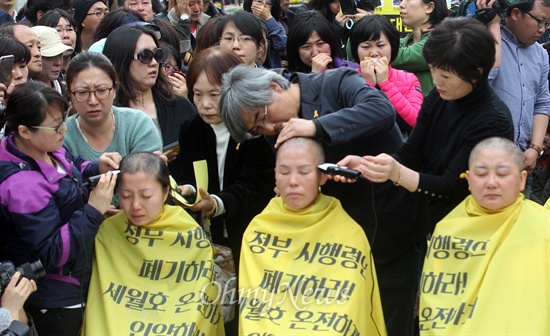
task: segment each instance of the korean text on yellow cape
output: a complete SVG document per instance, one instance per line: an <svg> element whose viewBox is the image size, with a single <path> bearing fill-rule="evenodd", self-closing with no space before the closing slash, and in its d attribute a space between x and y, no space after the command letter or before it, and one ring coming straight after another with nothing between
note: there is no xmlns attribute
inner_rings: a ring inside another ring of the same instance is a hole
<svg viewBox="0 0 550 336"><path fill-rule="evenodd" d="M424 335L550 335L550 212L537 204L523 199L522 193L515 203L499 211L491 212L481 208L470 195L441 221L437 225L427 251L421 282L420 331Z"/></svg>
<svg viewBox="0 0 550 336"><path fill-rule="evenodd" d="M131 335L135 336L156 335L224 335L223 323L218 297L218 288L214 280L214 268L212 258L212 248L203 231L183 208L165 205L160 218L152 223L142 227L135 226L128 222L124 211L108 219L102 224L95 241L95 254L93 260L93 269L85 316L83 335Z"/></svg>
<svg viewBox="0 0 550 336"><path fill-rule="evenodd" d="M386 335L375 270L370 257L370 247L363 230L344 210L337 199L320 194L315 204L303 210L295 211L285 206L280 197L272 199L264 211L253 219L244 234L240 265L239 291L241 302L239 318L241 335L263 334L284 335Z"/></svg>

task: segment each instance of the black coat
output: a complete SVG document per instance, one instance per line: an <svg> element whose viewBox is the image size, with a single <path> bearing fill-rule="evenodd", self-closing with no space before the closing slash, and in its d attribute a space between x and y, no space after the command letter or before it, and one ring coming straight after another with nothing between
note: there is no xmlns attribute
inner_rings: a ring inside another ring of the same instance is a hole
<svg viewBox="0 0 550 336"><path fill-rule="evenodd" d="M274 194L274 175L275 159L274 154L266 140L262 137L237 144L231 137L228 144L224 172L224 181L222 191L220 188L216 147L216 136L211 126L206 123L197 115L182 125L180 133L180 151L178 159L183 167L182 178L178 181L178 185L189 184L196 186L193 165L194 161L207 159L209 187L207 191L219 197L223 202L227 212L211 220L211 230L214 243L231 247L236 261L238 263L242 237L246 228L253 217L262 211ZM224 238L224 226L227 231L228 238Z"/></svg>

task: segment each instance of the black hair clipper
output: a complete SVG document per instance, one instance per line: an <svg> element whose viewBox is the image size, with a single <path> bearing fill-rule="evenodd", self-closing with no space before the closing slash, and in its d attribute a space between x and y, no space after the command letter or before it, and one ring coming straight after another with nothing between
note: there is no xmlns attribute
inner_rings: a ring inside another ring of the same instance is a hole
<svg viewBox="0 0 550 336"><path fill-rule="evenodd" d="M337 166L336 164L329 163L325 163L317 166L317 168L323 172L323 173L334 176L335 175L339 175L348 178L356 180L362 177L362 175L361 171L344 167Z"/></svg>

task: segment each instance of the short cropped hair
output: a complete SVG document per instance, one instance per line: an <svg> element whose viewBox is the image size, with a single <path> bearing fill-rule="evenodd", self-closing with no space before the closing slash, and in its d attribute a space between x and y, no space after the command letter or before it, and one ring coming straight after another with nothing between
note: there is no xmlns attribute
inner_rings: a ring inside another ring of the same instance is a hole
<svg viewBox="0 0 550 336"><path fill-rule="evenodd" d="M488 75L495 62L495 49L496 41L492 35L482 23L475 19L462 17L458 18L447 18L432 31L426 41L423 50L423 55L427 63L434 67L453 72L465 81L475 86L476 85L487 81Z"/></svg>
<svg viewBox="0 0 550 336"><path fill-rule="evenodd" d="M217 47L211 47L196 54L190 64L187 74L187 84L190 101L193 101L193 91L195 83L202 72L204 72L209 82L214 85L222 86L222 76L231 69L236 66L243 63L241 59L234 52L222 50Z"/></svg>
<svg viewBox="0 0 550 336"><path fill-rule="evenodd" d="M290 82L282 76L270 70L262 68L255 68L242 64L237 66L223 76L223 82L221 95L219 105L220 116L227 127L232 137L239 142L243 142L251 137L247 129L241 113L252 113L257 107L270 105L273 101L272 90L271 83L276 82L284 91L290 87Z"/></svg>
<svg viewBox="0 0 550 336"><path fill-rule="evenodd" d="M276 158L278 162L280 150L283 148L291 146L292 147L305 147L310 148L311 146L314 151L316 160L315 165L321 164L325 162L325 155L323 146L319 142L313 138L301 137L295 137L288 140L281 144L277 151L277 156Z"/></svg>
<svg viewBox="0 0 550 336"><path fill-rule="evenodd" d="M360 63L361 61L358 56L357 48L362 42L371 41L375 41L379 40L382 33L387 37L391 50L391 57L389 61L391 63L397 56L400 44L400 33L390 21L387 17L380 15L369 15L371 16L366 16L356 22L355 23L352 28L350 38L350 43L352 56L355 62Z"/></svg>
<svg viewBox="0 0 550 336"><path fill-rule="evenodd" d="M472 150L469 157L469 166L470 168L480 151L484 149L501 150L505 150L510 157L514 164L518 167L520 172L523 170L523 154L517 145L513 142L505 138L499 137L490 137L479 142Z"/></svg>
<svg viewBox="0 0 550 336"><path fill-rule="evenodd" d="M310 67L305 65L302 61L299 55L299 48L308 41L313 31L315 31L324 42L330 45L331 53L332 58L340 55L340 49L337 38L328 20L318 11L307 11L298 13L293 20L288 33L287 46L287 50L288 70L292 72L299 70L301 71L310 70Z"/></svg>
<svg viewBox="0 0 550 336"><path fill-rule="evenodd" d="M161 185L163 191L170 190L170 183L168 165L164 162L162 158L157 155L150 152L134 152L125 156L120 163L120 176L117 181L121 181L124 174L134 174L140 172L151 174L155 177L156 181ZM164 203L170 203L170 195Z"/></svg>
<svg viewBox="0 0 550 336"><path fill-rule="evenodd" d="M527 12L531 11L534 7L535 1L537 0L522 0L524 1L519 1L519 4L511 6L509 6L506 10L506 16L510 16L512 11L514 8L518 8L521 12ZM542 0L541 2L543 7L550 7L550 0Z"/></svg>

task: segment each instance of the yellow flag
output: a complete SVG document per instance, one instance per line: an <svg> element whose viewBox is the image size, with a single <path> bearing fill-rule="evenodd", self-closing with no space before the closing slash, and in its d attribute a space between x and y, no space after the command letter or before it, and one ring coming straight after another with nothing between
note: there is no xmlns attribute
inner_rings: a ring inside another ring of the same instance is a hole
<svg viewBox="0 0 550 336"><path fill-rule="evenodd" d="M481 208L470 195L438 224L428 247L421 280L421 303L419 317L421 335L550 335L550 212L534 202L523 199L522 193L514 204L498 212L490 212Z"/></svg>
<svg viewBox="0 0 550 336"><path fill-rule="evenodd" d="M386 335L376 276L371 257L369 244L362 228L345 212L337 199L320 194L315 204L301 211L294 211L284 205L281 198L274 198L262 213L255 217L244 234L241 254L239 276L239 292L241 301L239 319L241 335Z"/></svg>
<svg viewBox="0 0 550 336"><path fill-rule="evenodd" d="M87 336L96 335L130 335L134 336L157 335L224 335L224 327L219 304L217 283L214 279L214 268L211 245L201 228L182 208L166 205L159 219L148 225L141 227L135 226L129 223L124 211L106 220L102 225L96 237L92 276L85 313L85 321L82 334Z"/></svg>

